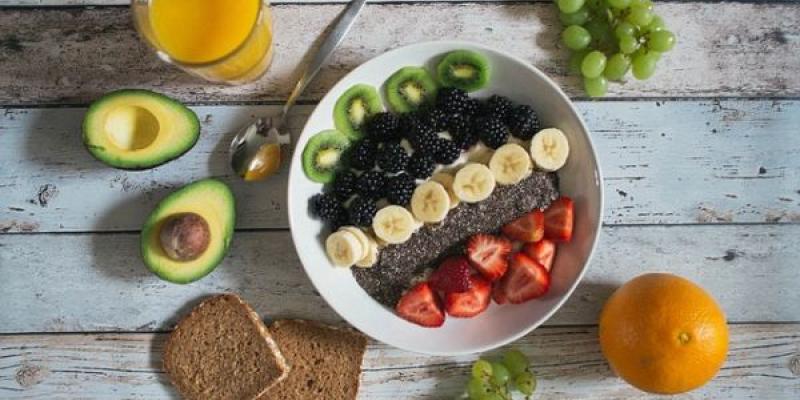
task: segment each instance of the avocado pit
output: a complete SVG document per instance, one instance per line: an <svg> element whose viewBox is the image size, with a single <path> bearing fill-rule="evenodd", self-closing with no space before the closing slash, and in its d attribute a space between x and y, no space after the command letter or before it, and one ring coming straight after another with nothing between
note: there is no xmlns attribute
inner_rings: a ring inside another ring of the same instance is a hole
<svg viewBox="0 0 800 400"><path fill-rule="evenodd" d="M162 225L159 236L161 247L170 259L177 261L191 261L201 256L209 246L210 238L210 231L207 221L202 217L195 213L181 213L169 217Z"/></svg>

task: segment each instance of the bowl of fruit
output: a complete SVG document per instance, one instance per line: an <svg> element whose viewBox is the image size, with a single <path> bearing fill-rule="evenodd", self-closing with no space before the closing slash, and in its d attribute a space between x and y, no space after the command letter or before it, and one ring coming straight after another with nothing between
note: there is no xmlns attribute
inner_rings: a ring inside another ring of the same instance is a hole
<svg viewBox="0 0 800 400"><path fill-rule="evenodd" d="M596 244L602 218L603 198L601 173L588 131L573 105L556 84L531 65L511 55L473 43L444 41L416 44L392 50L359 66L337 83L313 111L298 141L290 169L288 201L291 231L296 250L310 280L329 305L349 323L375 339L406 350L432 354L464 354L489 350L517 339L543 323L566 301L584 274Z"/></svg>

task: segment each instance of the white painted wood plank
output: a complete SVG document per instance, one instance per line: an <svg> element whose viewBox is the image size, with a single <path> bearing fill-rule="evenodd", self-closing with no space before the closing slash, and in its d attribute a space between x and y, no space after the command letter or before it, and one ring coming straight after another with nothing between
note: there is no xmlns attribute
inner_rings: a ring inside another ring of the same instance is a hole
<svg viewBox="0 0 800 400"><path fill-rule="evenodd" d="M6 45L0 50L0 104L86 103L112 88L129 87L156 88L187 101L216 101L284 100L293 85L297 66L315 39L338 15L343 5L279 5L274 7L276 55L273 67L265 77L256 83L235 87L208 84L161 63L136 36L126 8L72 9L10 9L0 13L0 36ZM800 57L800 5L783 3L757 4L738 3L724 4L671 2L659 4L658 9L670 26L678 27L679 43L675 50L663 58L655 77L645 82L632 81L622 85L610 85L609 97L626 96L800 96L800 75L795 73ZM554 77L572 96L584 96L578 79L566 75L567 52L558 45L560 28L555 7L548 2L520 4L475 3L451 5L431 4L376 4L367 6L351 32L305 95L304 99L319 99L339 78L363 62L397 46L429 40L452 39L473 40L520 56Z"/></svg>
<svg viewBox="0 0 800 400"><path fill-rule="evenodd" d="M34 335L0 336L0 397L7 399L69 398L94 399L120 398L133 399L169 399L177 397L161 368L161 355L166 334L100 334ZM795 399L800 389L800 325L731 325L731 349L722 370L709 384L688 394L670 397L674 399ZM663 397L642 394L612 375L600 352L595 327L542 327L512 345L531 357L538 380L537 399L658 399ZM364 359L360 399L451 399L461 394L469 374L469 365L476 356L436 357L409 353L371 341ZM487 355L493 357L505 349Z"/></svg>
<svg viewBox="0 0 800 400"><path fill-rule="evenodd" d="M800 101L735 100L731 101L666 101L577 102L594 137L606 179L606 224L664 224L748 222L800 222L800 134ZM109 168L91 158L80 142L80 124L84 109L7 109L0 113L0 231L18 232L33 231L43 232L137 230L156 202L177 185L207 176L220 176L232 185L237 197L240 218L238 228L286 228L286 172L264 183L246 184L229 175L226 150L232 132L258 112L277 112L277 106L205 106L194 108L203 122L203 135L196 147L179 160L149 171L127 172ZM291 131L298 135L312 106L301 106L290 120Z"/></svg>
<svg viewBox="0 0 800 400"><path fill-rule="evenodd" d="M160 280L148 272L140 260L138 234L75 234L1 235L0 242L0 332L152 331L169 329L179 316L202 295L229 291L239 293L258 311L272 318L296 317L334 322L340 320L311 286L297 258L288 231L237 232L227 259L209 276L191 285L175 285ZM800 321L800 269L796 268L800 253L800 225L745 226L728 225L724 226L657 226L604 228L596 255L584 281L566 304L548 323L553 324L593 324L606 297L620 284L647 271L673 272L693 280L714 294L732 321Z"/></svg>

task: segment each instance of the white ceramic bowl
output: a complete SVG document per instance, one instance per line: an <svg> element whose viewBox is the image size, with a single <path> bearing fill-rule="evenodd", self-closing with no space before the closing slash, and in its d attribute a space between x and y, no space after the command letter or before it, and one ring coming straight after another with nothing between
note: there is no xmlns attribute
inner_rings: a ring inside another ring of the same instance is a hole
<svg viewBox="0 0 800 400"><path fill-rule="evenodd" d="M466 42L441 41L416 44L392 50L361 65L339 81L322 100L310 117L297 143L290 170L288 199L290 224L294 244L306 272L318 291L336 312L356 328L375 339L405 350L431 354L452 355L487 351L518 339L546 321L568 298L583 276L593 253L602 219L603 197L601 173L589 134L579 114L565 95L548 77L525 61L497 50ZM519 305L491 305L487 311L472 319L448 318L441 328L424 328L401 319L390 309L373 300L357 283L349 270L332 266L325 253L321 222L311 217L308 211L308 199L323 187L309 180L302 170L301 156L308 139L319 131L334 128L332 112L336 99L349 87L357 83L367 83L379 88L390 75L403 66L426 65L433 71L436 60L447 51L464 48L479 51L488 58L493 74L488 88L472 94L481 97L496 94L504 95L517 102L531 105L537 112L543 127L556 127L566 132L571 146L570 156L565 167L559 171L561 192L575 200L575 225L572 243L559 246L552 274L551 288L544 297Z"/></svg>

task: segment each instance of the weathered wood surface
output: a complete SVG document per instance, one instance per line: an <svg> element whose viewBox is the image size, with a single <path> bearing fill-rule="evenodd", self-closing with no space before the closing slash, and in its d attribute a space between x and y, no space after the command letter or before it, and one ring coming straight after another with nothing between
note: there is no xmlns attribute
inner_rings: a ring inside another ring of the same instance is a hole
<svg viewBox="0 0 800 400"><path fill-rule="evenodd" d="M606 224L660 224L766 222L797 223L800 219L800 101L709 100L705 101L659 101L577 102L593 135L606 179ZM43 232L137 230L156 202L177 185L210 175L223 177L235 190L240 213L239 228L285 228L288 224L286 214L286 172L265 183L246 184L231 176L227 163L227 145L233 133L254 114L277 111L277 106L206 106L194 108L204 123L201 141L185 157L150 171L128 172L108 168L91 157L82 146L79 129L84 109L6 109L0 116L0 232ZM312 106L298 107L290 122L291 131L298 135Z"/></svg>
<svg viewBox="0 0 800 400"><path fill-rule="evenodd" d="M34 335L0 336L0 397L7 399L98 399L117 398L154 400L177 398L161 368L161 355L166 334L70 334L66 335ZM670 397L676 399L796 399L800 389L800 324L779 324L775 325L731 325L731 347L726 363L716 378L704 387L685 395ZM613 375L601 355L595 327L542 327L515 343L514 347L531 356L538 379L537 399L654 399L663 397L649 396L635 390ZM363 365L361 399L453 399L463 390L474 356L436 357L413 354L371 341Z"/></svg>
<svg viewBox="0 0 800 400"><path fill-rule="evenodd" d="M319 33L331 23L342 9L343 5L279 5L274 7L276 57L271 71L257 83L236 87L211 85L165 65L156 59L136 35L126 8L8 9L0 12L0 71L0 104L86 103L112 88L141 87L160 90L186 101L200 102L283 100L293 85L298 64ZM729 3L721 9L719 4L687 2L658 4L659 12L671 26L678 27L679 43L675 50L662 59L658 72L652 79L642 82L633 80L623 85L610 85L609 97L630 96L660 97L687 96L800 96L800 75L795 72L800 59L800 13L797 4L773 3L763 4ZM425 40L456 39L473 40L520 56L556 79L571 95L583 96L578 78L566 76L567 52L558 45L560 28L553 5L549 3L507 4L471 3L444 6L435 4L376 4L367 6L351 32L304 95L304 99L318 99L340 78L357 65L392 48Z"/></svg>
<svg viewBox="0 0 800 400"><path fill-rule="evenodd" d="M296 317L333 322L340 320L315 291L303 271L287 231L236 232L228 257L211 275L193 284L177 285L161 281L146 269L140 260L138 235L129 233L12 235L0 235L0 305L0 333L33 332L120 331L149 331L170 329L180 316L201 297L213 293L232 291L238 293L258 311L272 318ZM601 305L618 285L644 272L667 271L689 278L714 293L731 321L746 322L758 321L779 322L800 322L800 269L796 268L800 253L800 225L743 225L699 226L633 226L604 228L595 257L583 281L571 298L547 323L552 324L595 324Z"/></svg>

